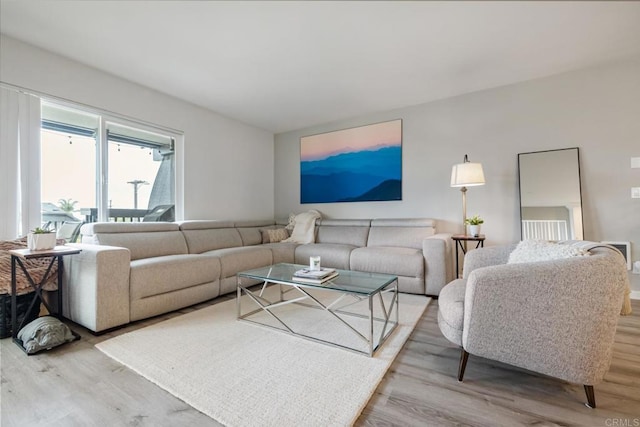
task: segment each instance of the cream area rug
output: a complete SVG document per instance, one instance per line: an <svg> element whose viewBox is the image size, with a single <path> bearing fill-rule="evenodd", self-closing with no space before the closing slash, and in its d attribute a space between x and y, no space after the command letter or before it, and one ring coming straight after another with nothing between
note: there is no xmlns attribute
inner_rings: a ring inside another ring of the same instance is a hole
<svg viewBox="0 0 640 427"><path fill-rule="evenodd" d="M339 348L301 338L268 328L236 320L236 300L230 300L107 340L97 345L98 349L222 424L229 426L346 426L354 423L407 339L429 303L430 299L424 296L399 294L400 324L372 358ZM314 309L299 308L308 312L322 312Z"/></svg>

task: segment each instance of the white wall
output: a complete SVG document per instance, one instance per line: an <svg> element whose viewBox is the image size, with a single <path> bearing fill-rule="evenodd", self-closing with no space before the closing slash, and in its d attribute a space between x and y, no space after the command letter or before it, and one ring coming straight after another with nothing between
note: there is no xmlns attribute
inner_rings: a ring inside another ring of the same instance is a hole
<svg viewBox="0 0 640 427"><path fill-rule="evenodd" d="M269 132L221 116L211 111L130 82L2 35L0 41L0 81L62 98L151 123L183 131L185 139L184 152L184 219L257 219L272 218L274 213L273 158L273 135Z"/></svg>
<svg viewBox="0 0 640 427"><path fill-rule="evenodd" d="M640 185L640 169L630 169L630 157L640 156L640 58L632 61L577 71L420 105L276 135L275 142L275 212L277 217L310 209L319 209L326 217L341 218L401 217L430 217L439 219L439 230L461 232L461 192L449 186L451 166L462 161L466 153L472 162L482 162L487 182L485 186L468 188L468 215L480 214L485 220L483 228L489 246L520 240L517 153L572 147L580 147L585 235L586 240L632 241L632 259L640 260L640 199L630 199L630 187ZM301 205L299 193L299 140L301 136L388 120L403 118L403 200L395 202L371 202ZM640 276L633 275L633 288L640 291Z"/></svg>

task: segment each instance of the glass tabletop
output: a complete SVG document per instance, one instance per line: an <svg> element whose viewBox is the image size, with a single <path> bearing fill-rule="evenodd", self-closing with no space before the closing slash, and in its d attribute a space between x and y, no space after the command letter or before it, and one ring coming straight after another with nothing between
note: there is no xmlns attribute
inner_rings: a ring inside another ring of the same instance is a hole
<svg viewBox="0 0 640 427"><path fill-rule="evenodd" d="M338 276L323 283L318 284L314 283L303 283L294 280L293 275L297 270L308 268L306 265L301 265L284 263L274 265L237 273L239 277L243 277L250 278L262 281L267 281L312 288L336 290L366 295L370 295L382 290L392 283L397 280L396 276L384 274L353 271L336 269Z"/></svg>

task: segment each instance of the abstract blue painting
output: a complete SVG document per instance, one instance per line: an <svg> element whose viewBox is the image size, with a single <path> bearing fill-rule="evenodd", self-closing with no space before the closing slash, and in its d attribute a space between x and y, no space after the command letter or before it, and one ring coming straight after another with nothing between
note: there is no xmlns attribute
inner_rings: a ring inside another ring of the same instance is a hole
<svg viewBox="0 0 640 427"><path fill-rule="evenodd" d="M402 119L304 137L301 138L301 203L323 203L402 200Z"/></svg>

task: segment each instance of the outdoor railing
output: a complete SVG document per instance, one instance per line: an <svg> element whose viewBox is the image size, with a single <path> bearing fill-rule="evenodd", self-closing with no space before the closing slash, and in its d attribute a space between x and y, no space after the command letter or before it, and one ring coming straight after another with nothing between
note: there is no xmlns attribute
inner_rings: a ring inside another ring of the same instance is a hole
<svg viewBox="0 0 640 427"><path fill-rule="evenodd" d="M149 211L145 209L108 209L108 222L141 222L145 216ZM85 222L89 223L98 221L97 208L86 208L80 210L80 213L85 216Z"/></svg>

